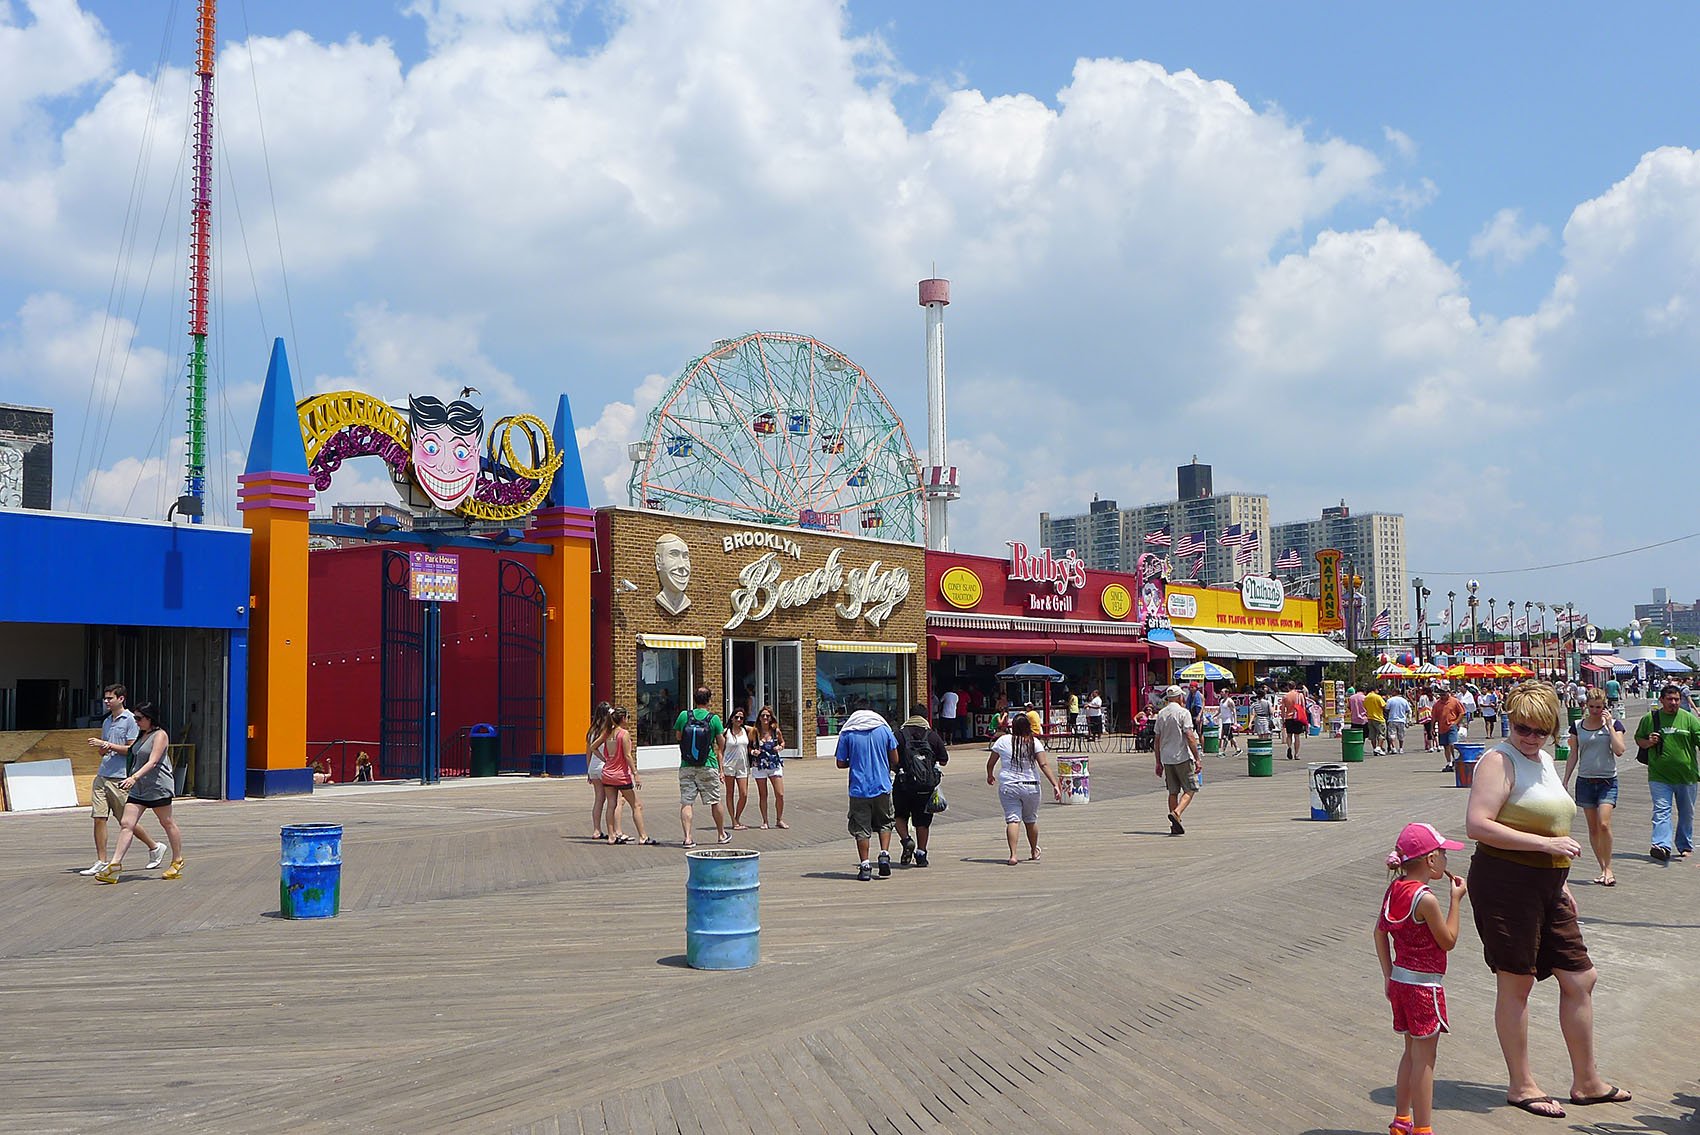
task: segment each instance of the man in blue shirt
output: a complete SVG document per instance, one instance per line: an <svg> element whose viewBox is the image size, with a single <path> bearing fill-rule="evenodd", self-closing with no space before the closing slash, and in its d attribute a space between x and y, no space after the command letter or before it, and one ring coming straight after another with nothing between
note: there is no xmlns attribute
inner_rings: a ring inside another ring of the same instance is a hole
<svg viewBox="0 0 1700 1135"><path fill-rule="evenodd" d="M869 858L870 842L877 831L881 848L878 863L880 877L889 877L891 873L889 849L895 820L892 791L892 774L899 762L896 737L882 716L872 711L868 700L860 699L841 727L835 754L837 767L849 770L849 795L848 828L856 842L859 860L859 879L866 882L874 876Z"/></svg>

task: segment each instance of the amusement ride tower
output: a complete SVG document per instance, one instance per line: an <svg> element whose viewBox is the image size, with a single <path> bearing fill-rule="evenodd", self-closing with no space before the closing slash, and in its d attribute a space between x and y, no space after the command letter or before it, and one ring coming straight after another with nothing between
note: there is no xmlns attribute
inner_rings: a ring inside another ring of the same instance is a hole
<svg viewBox="0 0 1700 1135"><path fill-rule="evenodd" d="M930 277L919 282L919 302L926 310L926 352L928 383L928 466L923 482L927 522L926 531L927 547L931 550L948 551L947 504L960 496L956 468L947 465L944 336L944 309L950 302L949 280Z"/></svg>
<svg viewBox="0 0 1700 1135"><path fill-rule="evenodd" d="M204 509L206 463L207 342L211 245L211 185L212 177L213 77L215 46L216 0L199 0L197 22L197 71L199 82L195 104L195 138L193 156L191 249L190 254L190 322L191 346L188 366L187 435L184 498L195 503L184 510L194 523L200 523Z"/></svg>

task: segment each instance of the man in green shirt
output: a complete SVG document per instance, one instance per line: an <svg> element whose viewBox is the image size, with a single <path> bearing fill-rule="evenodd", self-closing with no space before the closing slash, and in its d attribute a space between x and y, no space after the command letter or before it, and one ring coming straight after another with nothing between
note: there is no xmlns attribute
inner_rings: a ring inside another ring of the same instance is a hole
<svg viewBox="0 0 1700 1135"><path fill-rule="evenodd" d="M717 831L717 843L724 844L730 840L723 804L723 785L718 766L718 757L724 746L724 726L721 718L708 709L712 694L707 687L698 687L694 693L694 708L679 715L675 727L680 747L680 813L684 848L695 848L692 832L693 802L699 795L710 807Z"/></svg>
<svg viewBox="0 0 1700 1135"><path fill-rule="evenodd" d="M1648 779L1653 802L1652 858L1664 863L1674 853L1679 859L1688 857L1693 848L1693 817L1700 774L1700 718L1680 707L1680 690L1672 683L1661 689L1659 707L1640 721L1635 740L1642 752L1640 757L1648 766ZM1673 805L1677 814L1675 825L1671 822Z"/></svg>

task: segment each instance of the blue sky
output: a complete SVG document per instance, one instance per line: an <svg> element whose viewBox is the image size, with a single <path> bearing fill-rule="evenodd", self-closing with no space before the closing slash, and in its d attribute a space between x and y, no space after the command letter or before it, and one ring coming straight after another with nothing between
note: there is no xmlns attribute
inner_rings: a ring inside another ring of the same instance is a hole
<svg viewBox="0 0 1700 1135"><path fill-rule="evenodd" d="M219 190L240 192L243 228L221 195L219 451L235 463L270 335L287 333L305 386L475 383L495 398L538 405L563 388L573 397L596 496L618 496L623 448L668 377L715 338L759 326L810 331L864 364L923 438L915 282L935 259L957 292L950 319L953 458L979 486L952 517L960 542L980 552L1032 535L1037 510L1080 511L1094 491L1132 503L1170 494L1174 466L1195 452L1216 463L1218 486L1269 492L1275 520L1298 519L1346 494L1357 508L1406 512L1415 567L1467 575L1606 552L1674 532L1649 498L1613 483L1620 456L1578 460L1576 437L1603 455L1638 446L1637 474L1653 483L1686 477L1687 429L1663 408L1691 398L1700 269L1697 8L1691 4L1438 6L1395 13L1336 5L909 4L820 0L638 0L619 6L518 1L227 3L221 9ZM92 3L0 1L0 396L59 406L61 495L100 510L148 512L168 496L172 385L183 347L172 181L192 53L193 3L180 0L125 305L110 317L107 291L168 4ZM1692 543L1596 566L1506 579L1507 593L1571 593L1617 623L1652 585L1700 596ZM125 429L81 420L92 377ZM268 144L259 147L254 89L259 88Z"/></svg>

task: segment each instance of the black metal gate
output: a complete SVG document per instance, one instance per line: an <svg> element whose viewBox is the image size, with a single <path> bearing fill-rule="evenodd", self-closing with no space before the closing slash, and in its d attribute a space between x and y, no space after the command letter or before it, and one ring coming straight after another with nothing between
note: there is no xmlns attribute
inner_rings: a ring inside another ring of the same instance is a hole
<svg viewBox="0 0 1700 1135"><path fill-rule="evenodd" d="M407 553L389 549L382 557L382 624L380 659L379 762L376 776L381 779L417 779L430 784L439 777L439 740L436 735L438 718L439 614L436 603L412 598L410 588L410 560Z"/></svg>
<svg viewBox="0 0 1700 1135"><path fill-rule="evenodd" d="M519 561L504 559L499 563L498 718L500 733L499 771L540 775L544 772L542 755L545 712L545 688L544 622L546 617L546 595L535 574Z"/></svg>

